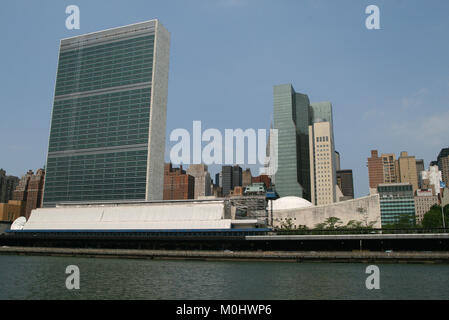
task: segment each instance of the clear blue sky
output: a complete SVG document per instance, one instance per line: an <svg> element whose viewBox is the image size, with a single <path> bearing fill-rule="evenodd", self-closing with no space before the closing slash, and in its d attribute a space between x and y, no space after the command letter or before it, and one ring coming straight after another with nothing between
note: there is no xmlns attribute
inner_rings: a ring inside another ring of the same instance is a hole
<svg viewBox="0 0 449 320"><path fill-rule="evenodd" d="M167 121L167 133L176 128L191 129L193 120L201 120L205 128L268 128L272 112L272 88L273 84L292 83L296 91L308 94L311 101L329 100L333 103L336 146L341 155L342 168L353 168L356 196L368 194L368 178L366 161L371 149L377 148L381 152L399 152L403 150L425 160L426 167L442 148L449 144L449 1L377 0L303 0L251 0L79 1L9 1L2 1L0 15L1 41L0 60L0 134L1 138L0 165L10 174L21 176L28 169L37 169L45 164L56 71L59 39L156 18L171 32L171 47ZM72 4L78 5L81 12L81 30L65 29L65 7ZM365 25L365 7L371 4L379 5L381 30L366 30Z"/></svg>

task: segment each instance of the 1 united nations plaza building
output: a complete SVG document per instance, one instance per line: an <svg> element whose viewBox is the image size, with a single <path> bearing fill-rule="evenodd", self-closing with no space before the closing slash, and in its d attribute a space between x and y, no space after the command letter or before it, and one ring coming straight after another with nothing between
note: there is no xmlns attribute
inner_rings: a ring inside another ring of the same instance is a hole
<svg viewBox="0 0 449 320"><path fill-rule="evenodd" d="M61 40L49 141L43 202L45 206L53 206L59 203L132 200L161 200L163 196L163 184L169 52L170 34L157 19L144 22L78 36Z"/></svg>

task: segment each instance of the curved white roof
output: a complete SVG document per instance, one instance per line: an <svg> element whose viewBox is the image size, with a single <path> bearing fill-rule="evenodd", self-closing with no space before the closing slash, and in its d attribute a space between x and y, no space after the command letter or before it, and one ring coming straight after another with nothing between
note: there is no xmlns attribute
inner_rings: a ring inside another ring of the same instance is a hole
<svg viewBox="0 0 449 320"><path fill-rule="evenodd" d="M22 216L20 216L13 222L10 228L12 230L22 230L26 222L26 218Z"/></svg>
<svg viewBox="0 0 449 320"><path fill-rule="evenodd" d="M299 197L293 196L286 196L273 201L273 210L280 210L297 209L309 207L313 207L313 204L305 199ZM271 201L269 201L268 206L268 210L271 210Z"/></svg>

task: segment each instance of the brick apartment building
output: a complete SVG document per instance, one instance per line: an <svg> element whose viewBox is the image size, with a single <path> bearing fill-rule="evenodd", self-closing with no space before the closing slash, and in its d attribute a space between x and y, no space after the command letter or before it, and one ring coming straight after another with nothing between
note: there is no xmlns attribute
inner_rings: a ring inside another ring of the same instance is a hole
<svg viewBox="0 0 449 320"><path fill-rule="evenodd" d="M163 200L173 200L194 199L194 195L195 179L193 176L189 175L182 169L182 165L178 168L173 168L171 163L166 163L164 167L164 179Z"/></svg>
<svg viewBox="0 0 449 320"><path fill-rule="evenodd" d="M38 169L35 175L31 169L21 178L17 187L13 194L13 200L19 201L23 201L25 204L25 217L28 219L33 209L40 208L42 205L43 190L45 178L45 169Z"/></svg>
<svg viewBox="0 0 449 320"><path fill-rule="evenodd" d="M271 183L271 179L270 178L268 175L261 175L253 177L252 178L252 183L264 183L266 188L270 188Z"/></svg>

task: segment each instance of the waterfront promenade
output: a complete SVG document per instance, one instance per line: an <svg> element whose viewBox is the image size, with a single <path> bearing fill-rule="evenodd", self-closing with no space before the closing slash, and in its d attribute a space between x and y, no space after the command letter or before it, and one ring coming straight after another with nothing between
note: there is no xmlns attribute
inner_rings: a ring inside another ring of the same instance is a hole
<svg viewBox="0 0 449 320"><path fill-rule="evenodd" d="M231 251L227 250L221 251L195 250L149 250L127 249L98 249L76 248L31 247L8 247L4 246L0 248L0 255L37 255L60 256L74 256L114 258L155 259L175 259L198 260L243 260L301 262L351 262L368 263L372 262L393 263L449 263L449 252L381 252L359 251L337 251L333 252L329 251Z"/></svg>

